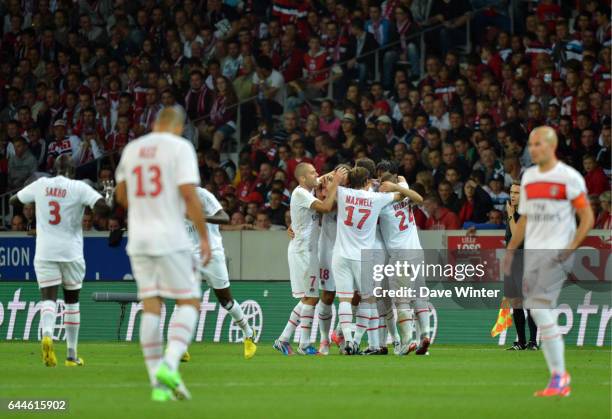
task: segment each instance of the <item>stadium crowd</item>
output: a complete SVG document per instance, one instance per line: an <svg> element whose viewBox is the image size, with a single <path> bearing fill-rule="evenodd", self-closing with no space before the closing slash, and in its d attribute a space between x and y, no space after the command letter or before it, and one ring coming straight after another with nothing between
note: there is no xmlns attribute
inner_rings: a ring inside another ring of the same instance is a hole
<svg viewBox="0 0 612 419"><path fill-rule="evenodd" d="M13 192L31 179L51 172L55 157L70 153L78 167L78 178L89 179L99 190L112 177L122 149L128 142L150 131L157 112L165 106L183 106L189 120L184 136L196 145L203 186L218 196L232 223L224 229L282 229L289 225L288 200L295 185L294 170L300 162L312 162L320 174L361 157L390 161L426 201L416 212L417 225L422 229L504 228L508 189L530 163L525 143L532 128L545 124L555 128L560 140L559 157L585 175L590 200L597 217L596 228L611 228L610 202L611 82L611 28L609 3L601 1L536 1L456 0L317 1L265 0L140 0L8 0L0 3L3 31L0 47L0 192ZM118 210L109 218L85 214L83 230L116 230L125 226L125 214ZM2 226L17 231L35 229L34 209L27 205ZM425 29L424 44L417 35Z"/></svg>

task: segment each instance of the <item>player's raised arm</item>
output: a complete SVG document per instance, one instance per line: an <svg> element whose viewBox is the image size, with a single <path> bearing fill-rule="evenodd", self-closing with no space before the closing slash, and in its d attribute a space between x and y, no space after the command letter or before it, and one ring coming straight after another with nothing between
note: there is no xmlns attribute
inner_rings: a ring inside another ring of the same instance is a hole
<svg viewBox="0 0 612 419"><path fill-rule="evenodd" d="M336 192L338 185L346 179L347 171L345 168L340 168L333 172L333 177L330 184L328 189L326 198L322 201L317 199L311 203L311 208L320 213L328 213L333 210L336 197Z"/></svg>
<svg viewBox="0 0 612 419"><path fill-rule="evenodd" d="M392 182L387 181L382 183L379 189L380 192L394 192L394 201L400 201L406 198L408 198L412 201L417 204L421 204L423 201L423 197L415 191L400 185Z"/></svg>

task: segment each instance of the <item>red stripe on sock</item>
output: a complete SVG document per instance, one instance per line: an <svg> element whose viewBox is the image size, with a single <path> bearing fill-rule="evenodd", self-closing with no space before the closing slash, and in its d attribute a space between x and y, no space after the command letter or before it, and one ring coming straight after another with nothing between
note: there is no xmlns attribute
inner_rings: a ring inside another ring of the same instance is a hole
<svg viewBox="0 0 612 419"><path fill-rule="evenodd" d="M347 321L341 321L340 324L350 324L353 322Z"/></svg>
<svg viewBox="0 0 612 419"><path fill-rule="evenodd" d="M544 341L552 340L560 337L561 335L560 333L552 336L543 336L540 338Z"/></svg>
<svg viewBox="0 0 612 419"><path fill-rule="evenodd" d="M332 316L327 317L323 317L320 315L319 314L319 319L322 320L328 320L332 318Z"/></svg>
<svg viewBox="0 0 612 419"><path fill-rule="evenodd" d="M303 326L300 327L303 329L311 329L311 327Z"/></svg>
<svg viewBox="0 0 612 419"><path fill-rule="evenodd" d="M183 323L181 323L173 322L169 327L169 329L175 328L180 328L186 330L187 332L191 332L191 328L187 325Z"/></svg>
<svg viewBox="0 0 612 419"><path fill-rule="evenodd" d="M77 322L68 322L64 321L64 325L78 325L81 323Z"/></svg>
<svg viewBox="0 0 612 419"><path fill-rule="evenodd" d="M356 324L357 327L366 328L367 328L367 326L359 324Z"/></svg>
<svg viewBox="0 0 612 419"><path fill-rule="evenodd" d="M311 316L301 316L301 318L308 318L312 319L315 317Z"/></svg>
<svg viewBox="0 0 612 419"><path fill-rule="evenodd" d="M418 314L424 312L429 312L429 309L420 309L422 310L418 310L414 313Z"/></svg>
<svg viewBox="0 0 612 419"><path fill-rule="evenodd" d="M297 327L298 324L289 319L288 322L292 324Z"/></svg>
<svg viewBox="0 0 612 419"><path fill-rule="evenodd" d="M377 330L377 328L368 328L367 331L370 331Z"/></svg>
<svg viewBox="0 0 612 419"><path fill-rule="evenodd" d="M65 316L67 314L78 314L81 312L79 311L64 311Z"/></svg>
<svg viewBox="0 0 612 419"><path fill-rule="evenodd" d="M294 310L292 311L293 313L294 314L298 316L300 316L300 313L299 313Z"/></svg>
<svg viewBox="0 0 612 419"><path fill-rule="evenodd" d="M162 342L156 342L142 343L141 341L141 347L144 348L149 348L162 346Z"/></svg>
<svg viewBox="0 0 612 419"><path fill-rule="evenodd" d="M409 318L402 320L398 321L398 324L401 323L412 320L411 318Z"/></svg>
<svg viewBox="0 0 612 419"><path fill-rule="evenodd" d="M160 359L163 357L160 355L153 355L149 356L145 356L144 359L147 360L151 360Z"/></svg>
<svg viewBox="0 0 612 419"><path fill-rule="evenodd" d="M370 320L371 319L367 316L356 315L357 318L361 318Z"/></svg>
<svg viewBox="0 0 612 419"><path fill-rule="evenodd" d="M172 336L167 339L170 341L175 340L180 342L186 345L188 345L188 341L182 338L183 337L176 336Z"/></svg>
<svg viewBox="0 0 612 419"><path fill-rule="evenodd" d="M386 328L386 325L380 325L379 324L378 329L382 328Z"/></svg>

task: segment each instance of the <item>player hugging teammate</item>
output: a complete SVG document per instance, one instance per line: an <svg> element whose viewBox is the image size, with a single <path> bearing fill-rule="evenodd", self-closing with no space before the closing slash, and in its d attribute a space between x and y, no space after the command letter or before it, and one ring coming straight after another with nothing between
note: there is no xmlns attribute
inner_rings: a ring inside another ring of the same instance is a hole
<svg viewBox="0 0 612 419"><path fill-rule="evenodd" d="M384 183L374 178L377 168L371 159L360 159L346 177L347 168L340 166L333 172L319 178L312 164L300 164L296 170L296 177L300 184L292 194L291 207L293 237L288 248L288 257L293 295L301 299L292 312L284 331L274 344L274 348L286 355L294 353L288 341L300 322L301 332L298 353L308 355L329 353L329 333L333 299L336 294L340 302L338 314L339 320L338 330L332 333L332 340L341 347L341 352L348 355L365 354L372 355L387 354L387 331L391 334L396 354L407 354L416 349L417 354L426 354L429 344L429 312L426 300L412 301L378 299L373 295L374 281L370 269L373 263L386 263L388 249L400 250L421 249L409 202L420 203L423 197L409 189L407 183L390 173L384 173ZM310 331L317 301L321 328L321 344L318 352L312 347ZM419 320L421 341L418 350L412 335L414 314L413 307ZM367 331L369 346L363 353L360 348L361 339ZM393 304L397 308L401 334L398 340ZM389 278L381 286L389 288L389 280L397 287L396 278ZM318 277L322 292L320 301L315 285ZM382 172L392 167L388 163L379 167ZM320 200L314 196L318 188Z"/></svg>

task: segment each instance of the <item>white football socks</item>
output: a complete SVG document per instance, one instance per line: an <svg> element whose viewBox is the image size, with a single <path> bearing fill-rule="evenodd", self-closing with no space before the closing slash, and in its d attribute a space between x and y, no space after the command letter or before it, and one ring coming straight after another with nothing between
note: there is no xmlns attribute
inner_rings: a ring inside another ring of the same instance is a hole
<svg viewBox="0 0 612 419"><path fill-rule="evenodd" d="M414 311L418 321L420 330L420 336L417 336L418 339L422 339L425 337L429 337L430 333L430 311L427 302L418 298L415 303L415 309Z"/></svg>
<svg viewBox="0 0 612 419"><path fill-rule="evenodd" d="M400 335L400 339L402 344L406 344L410 343L413 339L414 327L414 323L413 310L406 308L402 308L398 310L398 323Z"/></svg>
<svg viewBox="0 0 612 419"><path fill-rule="evenodd" d="M193 338L194 331L198 318L199 312L194 306L187 304L177 306L174 315L168 328L168 342L165 353L164 361L172 371L176 371L178 367L181 358L186 351Z"/></svg>
<svg viewBox="0 0 612 419"><path fill-rule="evenodd" d="M381 347L380 332L380 324L379 318L378 311L375 304L370 304L369 314L370 316L369 320L368 335L368 347L372 349L378 349Z"/></svg>
<svg viewBox="0 0 612 419"><path fill-rule="evenodd" d="M352 342L352 333L351 326L352 328L353 315L350 302L342 302L342 300L339 304L338 315L339 319L339 323L342 330L344 336L345 342Z"/></svg>
<svg viewBox="0 0 612 419"><path fill-rule="evenodd" d="M297 327L300 320L303 303L300 300L297 305L293 309L288 321L284 329L279 338L280 341L285 342L289 342L291 338Z"/></svg>
<svg viewBox="0 0 612 419"><path fill-rule="evenodd" d="M49 337L53 338L53 332L56 320L56 302L51 300L43 300L41 305L40 318L40 326L42 330L42 337Z"/></svg>
<svg viewBox="0 0 612 419"><path fill-rule="evenodd" d="M246 339L247 338L253 337L253 330L248 323L245 317L242 309L239 303L235 299L227 304L228 307L224 307L228 312L234 321L240 328L244 334Z"/></svg>
<svg viewBox="0 0 612 419"><path fill-rule="evenodd" d="M140 321L140 331L139 331L141 347L151 385L155 387L156 383L155 374L163 355L163 343L162 334L160 330L160 316L157 314L143 312Z"/></svg>
<svg viewBox="0 0 612 419"><path fill-rule="evenodd" d="M367 330L369 325L371 309L370 307L371 305L369 302L361 301L358 308L355 323L355 331L353 341L358 347L364 334Z"/></svg>
<svg viewBox="0 0 612 419"><path fill-rule="evenodd" d="M562 335L557 324L557 316L552 309L531 309L530 313L540 332L542 349L551 375L554 373L562 374L566 372L564 354L564 343Z"/></svg>
<svg viewBox="0 0 612 419"><path fill-rule="evenodd" d="M67 350L67 358L77 360L77 351L78 337L80 325L80 304L78 303L66 304L64 311L64 324L66 332Z"/></svg>
<svg viewBox="0 0 612 419"><path fill-rule="evenodd" d="M332 315L332 305L326 304L321 299L318 303L318 316L319 322L320 336L321 342L325 341L329 341L329 335L331 323Z"/></svg>
<svg viewBox="0 0 612 419"><path fill-rule="evenodd" d="M310 344L313 319L314 319L315 306L306 304L303 304L302 307L300 321L300 326L301 330L300 337L300 348L307 348Z"/></svg>

